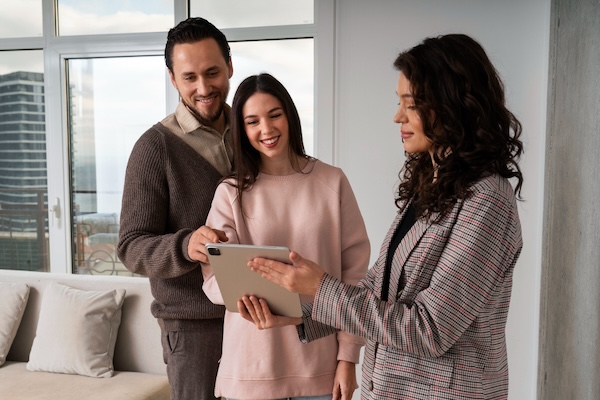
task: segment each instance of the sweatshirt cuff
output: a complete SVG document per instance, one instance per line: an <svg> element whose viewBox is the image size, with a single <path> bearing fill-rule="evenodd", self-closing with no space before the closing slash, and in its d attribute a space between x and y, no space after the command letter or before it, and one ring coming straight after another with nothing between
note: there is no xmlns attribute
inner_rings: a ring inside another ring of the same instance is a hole
<svg viewBox="0 0 600 400"><path fill-rule="evenodd" d="M360 359L360 352L365 343L364 339L360 337L352 335L346 332L340 331L337 334L338 346L338 350L337 361L346 361L358 364Z"/></svg>

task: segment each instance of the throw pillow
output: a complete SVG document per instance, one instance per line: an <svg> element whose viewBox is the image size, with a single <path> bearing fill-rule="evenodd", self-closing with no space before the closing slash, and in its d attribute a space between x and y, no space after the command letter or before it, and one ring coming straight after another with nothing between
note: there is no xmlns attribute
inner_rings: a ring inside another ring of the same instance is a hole
<svg viewBox="0 0 600 400"><path fill-rule="evenodd" d="M125 289L117 289L110 291L89 291L72 288L52 281L47 286L43 294L36 334L33 342L27 369L31 371L40 371L81 375L93 377L111 377L114 371L113 358L118 329L121 321L121 310L125 294Z"/></svg>
<svg viewBox="0 0 600 400"><path fill-rule="evenodd" d="M0 365L4 364L8 353L10 349L21 321L28 300L30 288L24 283L8 283L0 282Z"/></svg>

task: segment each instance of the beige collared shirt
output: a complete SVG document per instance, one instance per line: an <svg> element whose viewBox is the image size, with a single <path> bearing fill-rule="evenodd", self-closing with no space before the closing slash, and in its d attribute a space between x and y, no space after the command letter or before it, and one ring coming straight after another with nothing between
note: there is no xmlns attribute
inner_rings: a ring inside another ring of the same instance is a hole
<svg viewBox="0 0 600 400"><path fill-rule="evenodd" d="M210 127L201 124L181 101L177 107L175 113L171 114L161 121L162 125L181 138L190 146L204 158L212 164L223 176L227 175L231 172L233 155L229 113L231 108L226 104L224 110L226 122L224 133L221 133Z"/></svg>

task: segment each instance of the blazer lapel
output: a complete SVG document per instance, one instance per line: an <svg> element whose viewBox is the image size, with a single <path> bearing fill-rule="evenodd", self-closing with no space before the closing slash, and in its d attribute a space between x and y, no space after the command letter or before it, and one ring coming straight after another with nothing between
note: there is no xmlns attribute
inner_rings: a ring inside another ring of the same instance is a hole
<svg viewBox="0 0 600 400"><path fill-rule="evenodd" d="M431 219L424 220L422 219L418 219L402 240L396 250L392 259L392 265L390 278L389 297L390 301L395 301L399 290L400 277L403 269L406 277L407 279L413 271L408 269L407 268L406 262L413 250L418 244L421 238L427 230L432 224Z"/></svg>
<svg viewBox="0 0 600 400"><path fill-rule="evenodd" d="M385 237L382 243L377 261L373 267L375 270L375 289L377 292L380 299L382 296L382 292L383 282L385 271L385 266L387 255L391 240L396 229L399 223L402 219L406 211L405 209L402 213L398 212ZM388 297L392 299L395 294ZM390 291L389 294L394 293Z"/></svg>

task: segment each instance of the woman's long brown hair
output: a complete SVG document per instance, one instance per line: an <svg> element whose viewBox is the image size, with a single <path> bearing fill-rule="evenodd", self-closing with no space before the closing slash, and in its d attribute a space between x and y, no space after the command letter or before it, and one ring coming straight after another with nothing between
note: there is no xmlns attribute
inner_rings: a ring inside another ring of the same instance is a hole
<svg viewBox="0 0 600 400"><path fill-rule="evenodd" d="M418 45L398 56L393 65L409 80L414 101L422 122L425 135L430 139L437 171L436 178L430 153L419 153L407 154L407 159L399 175L401 180L395 203L400 207L407 204L409 199L417 198L417 215L429 217L436 212L441 219L458 200L468 197L470 186L482 178L493 174L516 179L515 191L519 199L524 178L517 162L523 151L523 143L519 140L522 130L520 122L506 107L503 83L481 45L468 36L459 33L426 39Z"/></svg>

